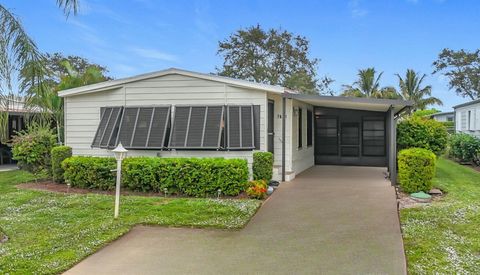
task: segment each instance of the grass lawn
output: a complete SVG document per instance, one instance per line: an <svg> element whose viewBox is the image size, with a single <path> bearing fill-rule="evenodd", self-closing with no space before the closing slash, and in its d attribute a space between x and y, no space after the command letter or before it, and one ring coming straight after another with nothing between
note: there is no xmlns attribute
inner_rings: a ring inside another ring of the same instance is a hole
<svg viewBox="0 0 480 275"><path fill-rule="evenodd" d="M480 274L480 173L451 161L442 158L438 160L437 169L434 185L449 193L442 200L429 206L413 209L403 209L400 214L402 226L409 274Z"/></svg>
<svg viewBox="0 0 480 275"><path fill-rule="evenodd" d="M260 201L250 200L226 200L177 198L171 199L156 197L123 196L121 200L120 219L113 220L114 196L94 194L64 194L41 191L18 189L14 185L33 179L30 174L20 171L0 172L0 229L10 238L7 242L0 245L0 274L58 273L67 269L96 250L127 232L136 224L234 229L243 227L254 214L260 205Z"/></svg>

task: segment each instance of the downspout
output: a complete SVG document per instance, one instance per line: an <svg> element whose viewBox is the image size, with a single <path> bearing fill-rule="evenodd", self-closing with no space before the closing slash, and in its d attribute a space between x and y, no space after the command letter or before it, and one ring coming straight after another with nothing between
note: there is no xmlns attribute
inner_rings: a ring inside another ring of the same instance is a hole
<svg viewBox="0 0 480 275"><path fill-rule="evenodd" d="M286 168L285 170L286 160L286 143L285 145L286 134L286 94L283 94L282 99L282 173L282 182L286 181L285 180Z"/></svg>

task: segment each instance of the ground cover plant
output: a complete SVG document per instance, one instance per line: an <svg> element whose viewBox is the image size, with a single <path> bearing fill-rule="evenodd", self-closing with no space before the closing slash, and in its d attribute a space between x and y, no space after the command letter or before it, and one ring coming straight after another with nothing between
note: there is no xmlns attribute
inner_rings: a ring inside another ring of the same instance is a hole
<svg viewBox="0 0 480 275"><path fill-rule="evenodd" d="M0 229L10 238L7 242L0 244L0 274L57 274L69 268L77 262L128 231L137 224L235 229L242 228L254 214L262 202L255 200L226 200L191 198L177 198L122 196L120 217L117 221L113 219L114 196L95 194L66 194L15 188L16 184L33 180L33 175L23 171L0 172Z"/></svg>
<svg viewBox="0 0 480 275"><path fill-rule="evenodd" d="M480 224L480 173L469 168L440 157L437 162L436 175L434 179L434 186L443 189L447 194L443 199L426 206L417 208L401 209L400 214L409 274L480 274L480 236L479 232Z"/></svg>

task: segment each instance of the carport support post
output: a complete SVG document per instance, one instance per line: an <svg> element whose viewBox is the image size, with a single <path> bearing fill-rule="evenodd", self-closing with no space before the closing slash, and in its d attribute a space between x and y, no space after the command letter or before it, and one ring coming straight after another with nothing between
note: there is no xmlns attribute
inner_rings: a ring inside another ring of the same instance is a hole
<svg viewBox="0 0 480 275"><path fill-rule="evenodd" d="M285 160L286 152L286 146L285 142L286 134L286 95L284 94L282 98L282 166L281 170L282 168L281 174L282 172L282 182L286 181L285 180L285 171L286 158Z"/></svg>
<svg viewBox="0 0 480 275"><path fill-rule="evenodd" d="M394 110L392 105L390 107L387 114L388 119L389 131L389 140L388 145L389 143L388 151L389 149L388 156L388 165L390 180L392 185L396 185L397 174L396 165L396 159L397 155L396 148L396 123Z"/></svg>

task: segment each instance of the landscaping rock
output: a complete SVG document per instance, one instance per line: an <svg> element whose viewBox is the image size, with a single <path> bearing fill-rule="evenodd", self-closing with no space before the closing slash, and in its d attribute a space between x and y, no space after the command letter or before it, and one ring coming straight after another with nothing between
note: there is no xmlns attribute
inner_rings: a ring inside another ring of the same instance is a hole
<svg viewBox="0 0 480 275"><path fill-rule="evenodd" d="M428 193L431 195L436 195L440 196L444 194L443 193L440 189L435 188L431 189Z"/></svg>
<svg viewBox="0 0 480 275"><path fill-rule="evenodd" d="M269 186L267 190L267 195L270 195L274 192L275 188L271 186Z"/></svg>

